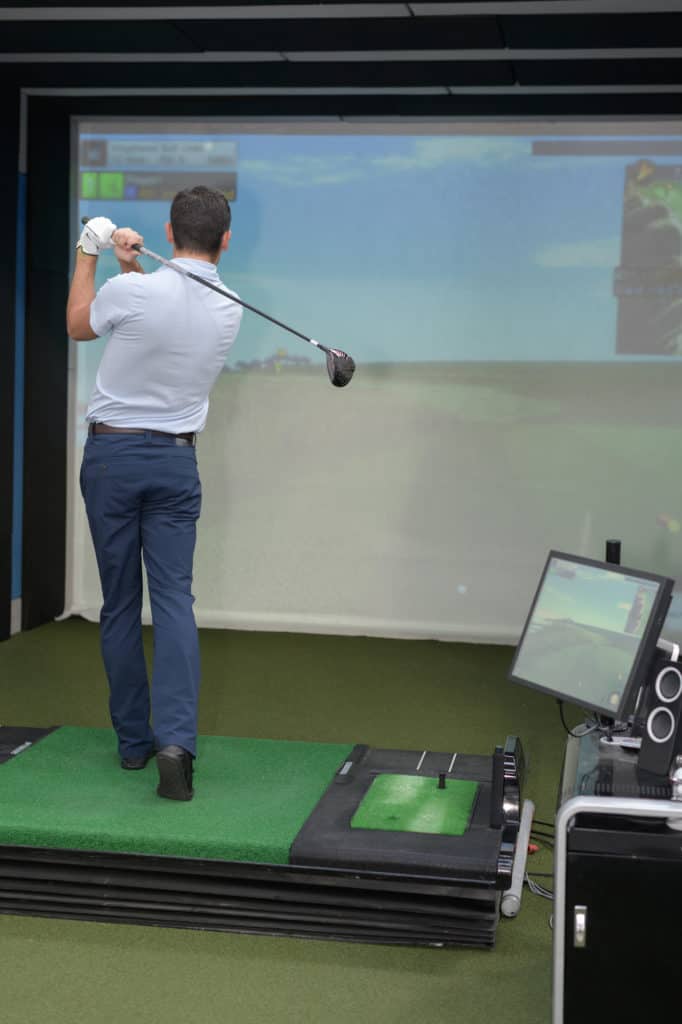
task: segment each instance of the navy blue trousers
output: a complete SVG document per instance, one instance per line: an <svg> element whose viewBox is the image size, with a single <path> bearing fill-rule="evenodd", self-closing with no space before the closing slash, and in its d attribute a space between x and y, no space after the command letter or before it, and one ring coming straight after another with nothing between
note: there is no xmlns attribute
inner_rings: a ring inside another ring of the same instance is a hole
<svg viewBox="0 0 682 1024"><path fill-rule="evenodd" d="M142 757L154 746L180 745L195 757L200 671L198 636L193 611L192 572L197 520L200 514L201 490L194 447L176 445L175 439L146 434L101 434L87 438L79 477L99 569L103 600L100 618L101 649L110 690L110 711L121 757ZM153 625L153 668L150 688L142 641L142 559L146 570Z"/></svg>

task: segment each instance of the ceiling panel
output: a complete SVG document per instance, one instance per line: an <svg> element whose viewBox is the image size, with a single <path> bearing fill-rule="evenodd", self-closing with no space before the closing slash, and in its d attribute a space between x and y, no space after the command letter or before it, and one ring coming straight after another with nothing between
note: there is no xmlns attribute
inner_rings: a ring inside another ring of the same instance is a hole
<svg viewBox="0 0 682 1024"><path fill-rule="evenodd" d="M56 68L52 64L39 63L19 68L15 65L0 65L0 82L13 81L19 71L25 87L46 87L54 83L57 72L60 87L77 87L87 81L89 88L141 87L195 88L235 86L245 90L270 86L295 88L308 87L352 88L363 87L423 87L430 86L485 87L513 85L514 71L510 62L415 62L397 63L352 62L347 64L273 61L264 63L172 64L141 63L127 69L123 78L121 64L73 63Z"/></svg>
<svg viewBox="0 0 682 1024"><path fill-rule="evenodd" d="M591 86L616 85L669 85L682 83L682 60L663 59L629 60L566 60L544 61L515 61L514 66L519 84L533 86L580 85Z"/></svg>
<svg viewBox="0 0 682 1024"><path fill-rule="evenodd" d="M662 120L679 119L681 94L635 93L627 95L593 94L586 92L566 94L526 94L517 89L506 94L404 95L349 95L315 96L267 95L194 96L169 94L135 94L134 107L136 116L170 117L270 119L285 118L338 118L350 123L382 118L439 120L450 118L489 119L493 120L537 118L634 118ZM88 95L79 91L75 109L73 96L32 96L31 107L43 103L57 110L61 108L86 116L101 117L130 112L130 103L117 95L108 96Z"/></svg>
<svg viewBox="0 0 682 1024"><path fill-rule="evenodd" d="M606 48L673 46L682 45L682 13L658 14L629 14L615 12L611 14L592 15L502 16L498 19L506 45L511 48L569 48L602 47Z"/></svg>
<svg viewBox="0 0 682 1024"><path fill-rule="evenodd" d="M496 18L490 17L467 17L437 18L412 18L382 19L378 18L309 20L179 21L174 23L200 50L230 50L356 50L454 48L501 48L503 44Z"/></svg>
<svg viewBox="0 0 682 1024"><path fill-rule="evenodd" d="M439 104L415 93L423 89L494 89L531 114L539 96L560 115L563 89L580 90L595 101L592 113L605 113L611 101L603 91L623 87L633 91L612 98L625 114L643 104L662 114L680 99L673 93L682 83L682 15L682 0L650 0L654 8L669 6L669 12L629 13L628 8L642 0L602 0L595 6L613 5L613 13L587 14L584 0L469 0L429 5L386 2L349 4L263 0L240 4L211 0L201 3L122 0L115 5L115 18L94 20L109 5L73 0L68 4L70 20L55 20L62 6L50 4L51 20L39 20L46 0L0 5L0 10L33 11L38 20L0 20L0 50L9 58L0 63L0 81L30 88L184 88L257 90L290 89L348 90L348 105L334 98L334 109L354 111L369 99L350 95L359 88L415 90L414 101L438 112ZM396 113L409 111L409 96L390 100ZM118 64L87 59L99 53ZM566 103L575 111L578 100L566 95ZM145 18L145 8L154 8L158 16ZM501 100L479 97L493 106ZM126 67L128 53L136 58ZM24 54L21 63L10 60ZM574 3L576 13L566 13Z"/></svg>
<svg viewBox="0 0 682 1024"><path fill-rule="evenodd" d="M116 22L81 21L77 22L3 22L0 29L0 50L4 52L52 53L65 52L161 52L186 51L196 49L196 45L172 22Z"/></svg>

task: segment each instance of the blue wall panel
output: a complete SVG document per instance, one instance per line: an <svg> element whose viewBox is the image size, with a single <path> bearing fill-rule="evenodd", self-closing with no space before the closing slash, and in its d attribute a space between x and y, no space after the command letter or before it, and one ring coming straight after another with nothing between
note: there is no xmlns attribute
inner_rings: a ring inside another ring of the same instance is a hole
<svg viewBox="0 0 682 1024"><path fill-rule="evenodd" d="M12 520L12 555L11 598L15 599L21 597L22 533L23 505L23 428L24 406L24 351L26 272L26 206L27 182L25 174L19 174L17 200L16 269L14 406L13 485Z"/></svg>

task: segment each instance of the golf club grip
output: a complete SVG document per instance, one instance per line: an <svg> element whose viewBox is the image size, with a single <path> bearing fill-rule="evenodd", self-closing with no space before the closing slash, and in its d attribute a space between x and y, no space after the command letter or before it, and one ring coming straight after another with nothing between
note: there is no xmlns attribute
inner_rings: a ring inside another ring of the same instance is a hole
<svg viewBox="0 0 682 1024"><path fill-rule="evenodd" d="M81 224L86 225L91 218L87 216L83 216L81 219ZM137 244L130 247L141 253L143 248Z"/></svg>
<svg viewBox="0 0 682 1024"><path fill-rule="evenodd" d="M87 216L83 216L81 219L81 224L86 225L91 218ZM130 247L141 253L143 248L137 244Z"/></svg>

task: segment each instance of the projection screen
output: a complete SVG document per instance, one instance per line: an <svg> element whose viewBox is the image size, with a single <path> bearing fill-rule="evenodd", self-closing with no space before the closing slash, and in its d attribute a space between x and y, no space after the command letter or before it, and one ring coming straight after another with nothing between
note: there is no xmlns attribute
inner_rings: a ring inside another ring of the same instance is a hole
<svg viewBox="0 0 682 1024"><path fill-rule="evenodd" d="M332 389L317 351L249 311L212 395L207 427L197 442L204 497L193 579L198 623L218 627L516 643L549 548L602 559L606 538L621 539L624 565L682 578L682 485L680 481L682 350L682 140L678 125L601 124L269 123L75 119L73 126L72 218L75 244L81 216L107 215L119 225L139 229L150 249L171 257L162 229L177 189L202 182L224 190L233 209L232 241L218 268L224 283L247 301L306 334L352 354L359 366L350 387ZM71 345L68 575L67 612L97 618L101 592L77 480L85 429L85 410L106 339ZM682 607L675 597L663 635L682 639ZM109 253L99 260L97 286L119 270Z"/></svg>

